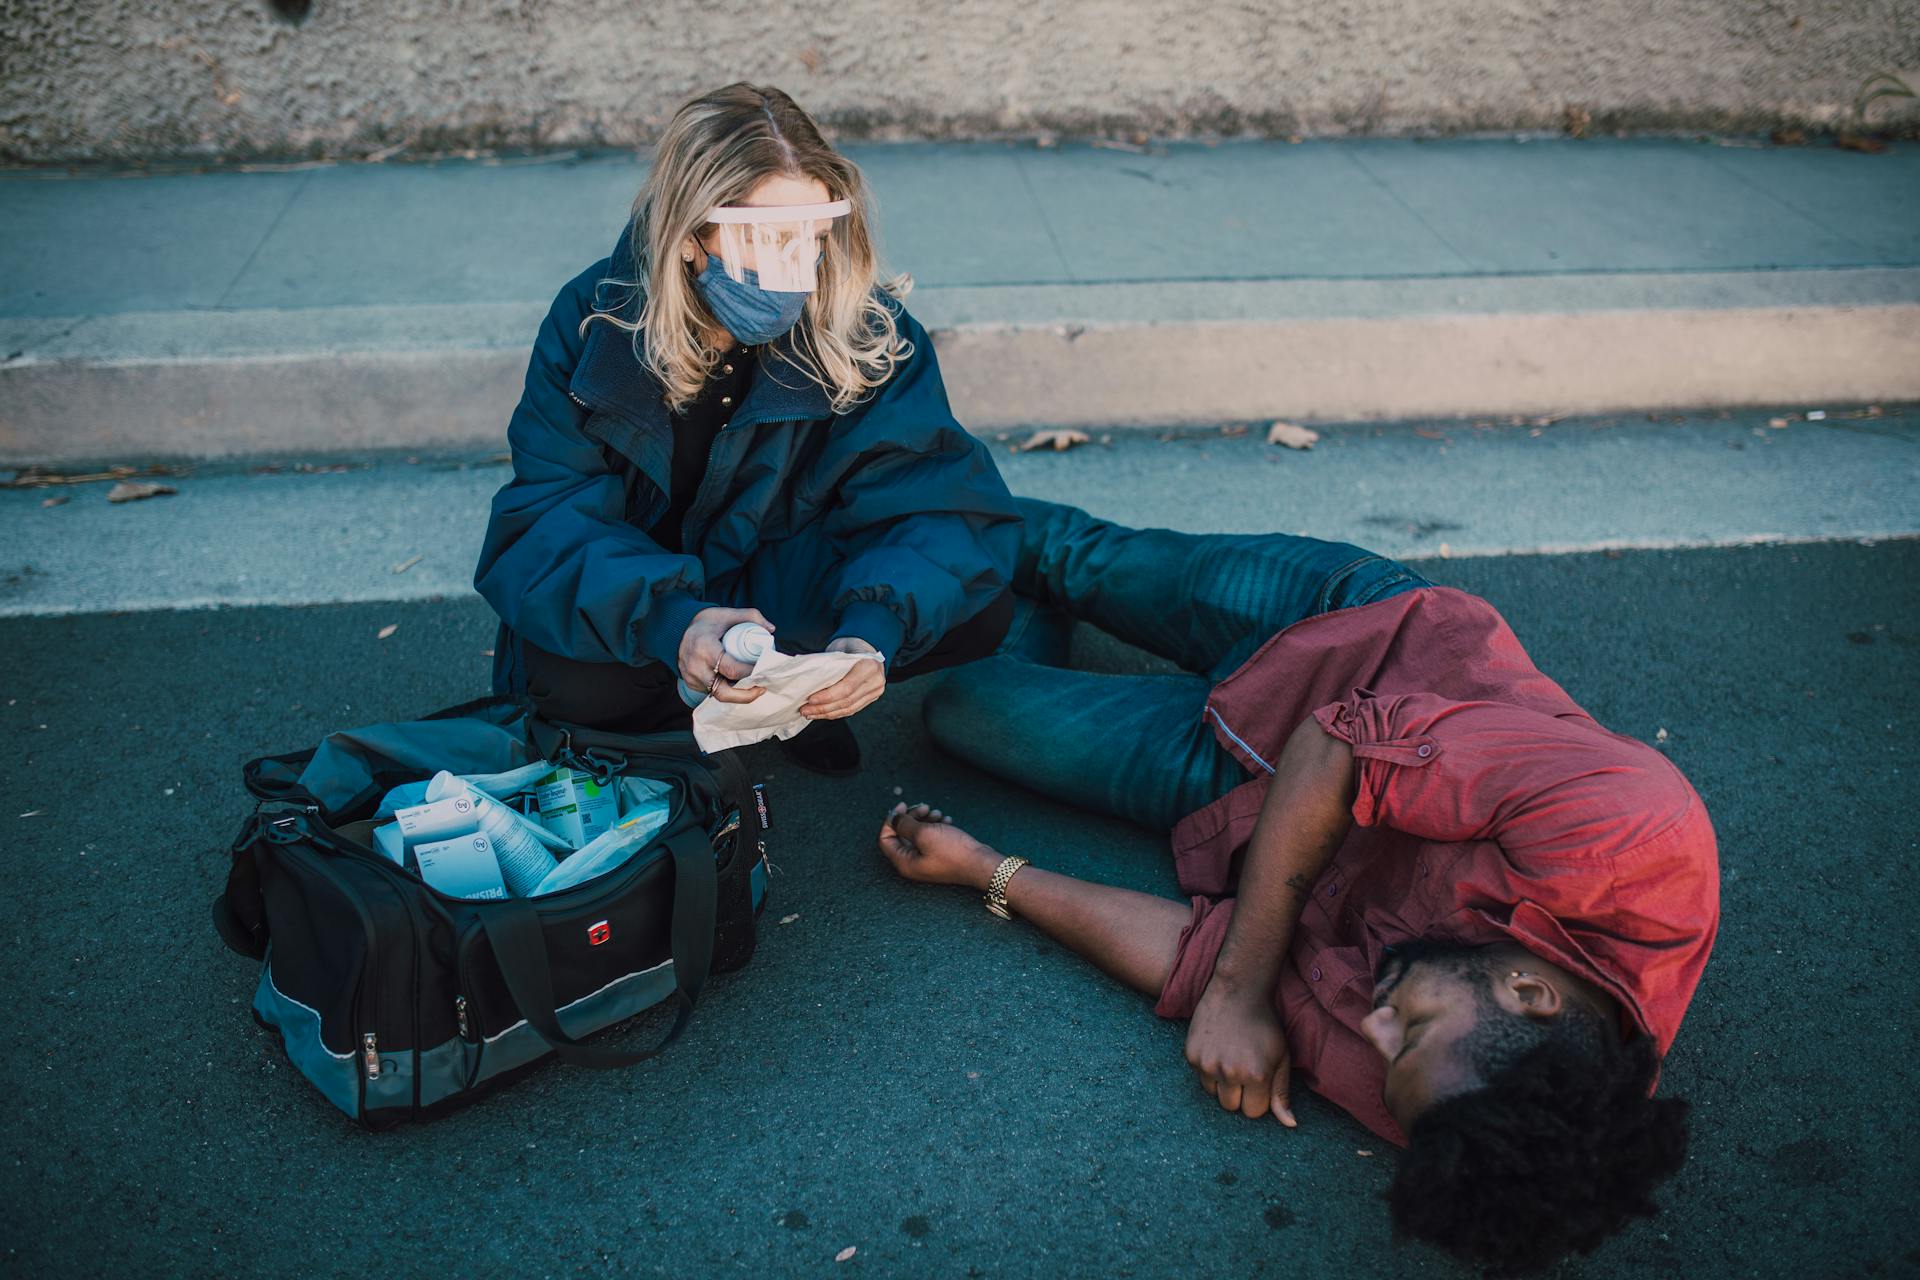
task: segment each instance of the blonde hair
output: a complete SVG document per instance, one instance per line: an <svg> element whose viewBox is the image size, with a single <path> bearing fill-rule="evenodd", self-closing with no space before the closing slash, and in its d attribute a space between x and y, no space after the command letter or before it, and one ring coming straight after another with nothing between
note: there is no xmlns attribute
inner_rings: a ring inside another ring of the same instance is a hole
<svg viewBox="0 0 1920 1280"><path fill-rule="evenodd" d="M741 203L762 180L775 175L820 181L832 200L847 199L853 209L830 223L817 284L791 337L796 360L776 346L766 348L828 392L834 412L845 412L886 381L913 350L874 287L899 300L913 287L905 274L881 281L870 226L871 193L859 168L824 142L815 123L787 94L776 88L738 82L691 100L677 110L657 145L651 169L633 205L631 232L635 279L609 279L601 283L641 291L645 300L636 321L597 308L581 325L602 319L633 332L635 354L664 387L668 407L677 412L696 396L721 354L704 336L723 329L693 286L693 268L681 258L682 242L711 228L705 213L714 206Z"/></svg>

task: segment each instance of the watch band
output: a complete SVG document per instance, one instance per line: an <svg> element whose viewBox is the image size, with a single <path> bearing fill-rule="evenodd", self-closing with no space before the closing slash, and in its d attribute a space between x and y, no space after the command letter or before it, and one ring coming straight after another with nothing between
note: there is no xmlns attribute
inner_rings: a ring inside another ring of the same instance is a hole
<svg viewBox="0 0 1920 1280"><path fill-rule="evenodd" d="M1012 919L1007 903L1005 890L1013 875L1023 867L1029 865L1029 860L1016 855L1008 855L998 864L983 899L987 910L1002 919Z"/></svg>

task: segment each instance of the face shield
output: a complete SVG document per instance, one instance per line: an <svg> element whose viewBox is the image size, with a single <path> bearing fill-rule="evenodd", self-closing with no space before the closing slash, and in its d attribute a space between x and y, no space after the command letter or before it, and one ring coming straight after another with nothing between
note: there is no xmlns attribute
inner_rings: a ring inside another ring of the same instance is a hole
<svg viewBox="0 0 1920 1280"><path fill-rule="evenodd" d="M755 271L759 287L770 291L808 293L817 288L816 266L822 249L817 239L834 219L850 213L851 203L845 199L823 203L781 206L718 206L708 210L707 219L716 226L719 247L716 253L730 278L744 284L746 270Z"/></svg>

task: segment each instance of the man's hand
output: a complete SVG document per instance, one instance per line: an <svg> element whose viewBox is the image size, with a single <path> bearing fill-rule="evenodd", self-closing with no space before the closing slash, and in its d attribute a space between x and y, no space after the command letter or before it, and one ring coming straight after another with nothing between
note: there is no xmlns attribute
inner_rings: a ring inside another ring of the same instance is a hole
<svg viewBox="0 0 1920 1280"><path fill-rule="evenodd" d="M838 682L814 693L798 710L810 719L837 719L849 717L877 700L886 689L885 661L859 662ZM826 652L878 654L878 650L868 642L854 637L840 637L826 645Z"/></svg>
<svg viewBox="0 0 1920 1280"><path fill-rule="evenodd" d="M924 804L909 805L896 804L881 825L878 841L880 851L903 878L922 883L964 885L984 891L1002 858L997 851L953 825L952 818Z"/></svg>
<svg viewBox="0 0 1920 1280"><path fill-rule="evenodd" d="M775 628L758 610L711 607L698 611L683 636L678 649L677 660L680 679L697 692L708 692L720 702L747 703L755 700L766 691L762 688L740 690L732 683L751 673L752 667L724 654L722 638L729 628L741 622L756 623L771 631Z"/></svg>
<svg viewBox="0 0 1920 1280"><path fill-rule="evenodd" d="M1285 1127L1297 1126L1289 1105L1290 1058L1284 1032L1272 1007L1270 991L1245 991L1215 974L1190 1021L1185 1054L1209 1094L1215 1097L1223 1109L1257 1119L1270 1110Z"/></svg>

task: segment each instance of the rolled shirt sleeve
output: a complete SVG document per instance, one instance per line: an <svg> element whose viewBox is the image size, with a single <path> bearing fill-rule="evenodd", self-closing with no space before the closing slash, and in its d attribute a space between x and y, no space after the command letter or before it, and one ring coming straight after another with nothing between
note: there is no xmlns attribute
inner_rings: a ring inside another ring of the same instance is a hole
<svg viewBox="0 0 1920 1280"><path fill-rule="evenodd" d="M1457 701L1426 692L1380 697L1358 688L1347 697L1319 708L1312 715L1325 731L1353 747L1357 772L1353 819L1361 826L1383 825L1435 842L1494 840L1514 861L1603 857L1625 853L1663 831L1687 813L1692 792L1673 766L1645 744L1608 732L1584 717L1559 717L1506 703Z"/></svg>
<svg viewBox="0 0 1920 1280"><path fill-rule="evenodd" d="M1155 1005L1155 1013L1162 1018L1183 1019L1191 1017L1210 981L1233 912L1234 900L1216 901L1199 896L1192 898L1192 916L1178 939L1173 966Z"/></svg>

